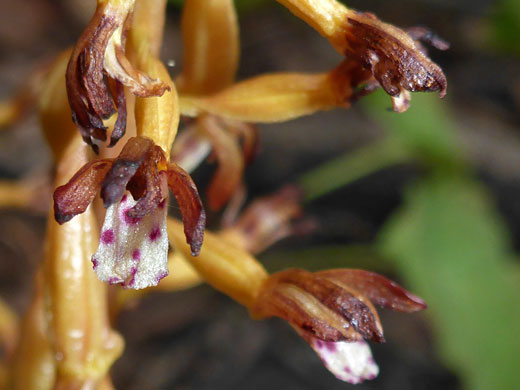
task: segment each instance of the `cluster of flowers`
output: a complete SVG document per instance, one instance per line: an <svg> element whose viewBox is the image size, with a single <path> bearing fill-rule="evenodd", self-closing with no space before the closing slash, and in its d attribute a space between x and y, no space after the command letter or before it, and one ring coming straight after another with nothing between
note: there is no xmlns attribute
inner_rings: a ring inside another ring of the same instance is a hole
<svg viewBox="0 0 520 390"><path fill-rule="evenodd" d="M87 383L96 388L111 388L107 370L122 351L122 340L110 327L105 285L98 280L130 289L157 288L180 289L204 281L244 305L255 319L277 316L285 320L305 339L337 378L356 384L379 374L366 340L384 342L383 332L375 305L409 313L426 308L425 302L379 274L361 270L339 269L313 273L300 269L291 269L269 275L253 255L297 230L295 219L301 214L299 189L290 186L269 197L258 200L239 214L244 189L242 183L244 167L256 156L258 132L252 124L284 121L336 107L348 108L354 101L380 87L390 95L395 112L404 112L410 104L410 91L438 91L442 98L448 85L441 69L426 56L421 40L444 50L446 44L423 27L404 31L381 21L374 14L352 11L336 0L277 0L319 32L345 58L334 70L318 74L272 73L235 83L239 54L239 34L233 0L185 0L182 21L184 59L182 73L173 81L159 58L166 0L99 0L95 14L73 49L61 54L46 73L39 97L42 125L57 165L53 218L48 222L46 258L39 276L40 283L26 319L25 335L18 348L13 380L19 388L52 388L83 388ZM189 174L211 153L219 165L207 191L208 208L216 211L227 205L223 229L216 233L205 231L205 211L197 189ZM172 192L182 214L182 223L168 216L168 186ZM187 128L176 138L180 115L193 118Z"/></svg>

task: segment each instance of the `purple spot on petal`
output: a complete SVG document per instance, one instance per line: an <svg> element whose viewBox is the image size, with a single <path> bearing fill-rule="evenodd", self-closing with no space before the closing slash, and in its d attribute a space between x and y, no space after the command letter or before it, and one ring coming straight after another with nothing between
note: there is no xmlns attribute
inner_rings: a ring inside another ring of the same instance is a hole
<svg viewBox="0 0 520 390"><path fill-rule="evenodd" d="M156 283L158 284L160 280L167 276L168 276L169 273L167 272L163 272L158 275L156 279Z"/></svg>
<svg viewBox="0 0 520 390"><path fill-rule="evenodd" d="M375 359L374 361L373 357L370 357L367 359L368 363L373 364L375 364Z"/></svg>
<svg viewBox="0 0 520 390"><path fill-rule="evenodd" d="M106 245L108 245L114 243L114 239L115 239L114 233L112 229L108 229L108 230L103 231L101 235L101 242Z"/></svg>
<svg viewBox="0 0 520 390"><path fill-rule="evenodd" d="M344 371L349 374L353 373L352 372L351 368L349 366L345 366Z"/></svg>
<svg viewBox="0 0 520 390"><path fill-rule="evenodd" d="M137 268L136 267L132 267L130 271L131 275L132 275L129 281L127 282L123 282L122 285L124 287L130 287L134 285L135 281L135 276L137 272Z"/></svg>
<svg viewBox="0 0 520 390"><path fill-rule="evenodd" d="M126 202L127 198L127 194L125 194L121 200L121 204L122 203Z"/></svg>
<svg viewBox="0 0 520 390"><path fill-rule="evenodd" d="M336 346L334 342L326 342L325 345L326 349L330 352L335 352L336 350Z"/></svg>
<svg viewBox="0 0 520 390"><path fill-rule="evenodd" d="M157 239L161 237L161 232L159 227L154 227L150 233L149 238L152 242L157 240Z"/></svg>
<svg viewBox="0 0 520 390"><path fill-rule="evenodd" d="M128 213L131 209L132 208L127 208L129 209L124 210L124 221L129 225L134 225L140 222L141 220L141 218L134 218L129 216Z"/></svg>
<svg viewBox="0 0 520 390"><path fill-rule="evenodd" d="M166 203L166 198L164 199L159 203L158 207L161 209L163 209L165 207Z"/></svg>
<svg viewBox="0 0 520 390"><path fill-rule="evenodd" d="M367 380L372 380L376 378L376 375L372 374L367 376L366 377Z"/></svg>
<svg viewBox="0 0 520 390"><path fill-rule="evenodd" d="M108 283L112 285L116 284L121 282L121 279L116 277L112 277L108 279Z"/></svg>
<svg viewBox="0 0 520 390"><path fill-rule="evenodd" d="M315 343L317 348L321 348L319 349L323 348L324 344L324 342L318 339Z"/></svg>
<svg viewBox="0 0 520 390"><path fill-rule="evenodd" d="M93 258L92 257L91 261L93 265L93 268L94 270L98 267L99 263L97 259Z"/></svg>
<svg viewBox="0 0 520 390"><path fill-rule="evenodd" d="M139 261L141 256L141 251L137 248L133 250L132 255L133 260Z"/></svg>

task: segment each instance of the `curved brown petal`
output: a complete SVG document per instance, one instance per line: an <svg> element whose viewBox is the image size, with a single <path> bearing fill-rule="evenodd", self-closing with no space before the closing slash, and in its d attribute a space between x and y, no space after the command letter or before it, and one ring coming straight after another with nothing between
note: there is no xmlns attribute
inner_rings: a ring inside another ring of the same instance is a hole
<svg viewBox="0 0 520 390"><path fill-rule="evenodd" d="M349 291L317 274L308 271L294 269L279 273L279 278L280 282L291 283L300 288L310 293L326 306L340 314L349 321L352 326L366 339L372 339L378 342L384 341L382 331L370 307L356 297Z"/></svg>
<svg viewBox="0 0 520 390"><path fill-rule="evenodd" d="M190 246L192 256L196 256L199 254L203 239L205 223L206 218L204 209L195 184L188 173L176 164L169 164L167 172L168 176L168 185L172 191L175 197L180 209L184 225L184 231L187 242Z"/></svg>
<svg viewBox="0 0 520 390"><path fill-rule="evenodd" d="M414 42L412 38L402 30L388 24L383 23L372 14L359 12L347 18L350 28L347 36L350 46L346 54L356 58L369 68L382 87L390 96L397 97L403 89L412 92L421 91L433 92L438 90L442 98L446 93L447 81L441 69L426 56Z"/></svg>
<svg viewBox="0 0 520 390"><path fill-rule="evenodd" d="M286 319L304 330L310 331L317 337L326 341L337 341L343 339L353 340L360 337L373 340L377 342L384 342L384 339L381 326L375 310L359 299L350 290L319 275L300 269L291 269L274 274L270 277L259 295L259 309ZM329 338L331 326L343 336L343 338ZM265 296L266 293L272 297ZM297 296L306 297L302 299Z"/></svg>
<svg viewBox="0 0 520 390"><path fill-rule="evenodd" d="M129 140L122 150L120 154L114 161L112 166L102 183L101 188L101 196L104 202L105 208L121 200L122 197L130 180L136 173L139 168L148 155L154 144L152 140L144 137L134 137ZM136 191L134 188L134 195Z"/></svg>
<svg viewBox="0 0 520 390"><path fill-rule="evenodd" d="M94 139L106 141L106 128L103 124L103 120L111 116L115 111L109 91L104 81L103 63L105 49L111 36L117 28L119 23L117 16L111 13L105 13L104 7L98 7L94 16L74 47L67 67L66 76L67 93L72 112L73 121L77 124L84 141L93 147L96 152L98 147L92 143Z"/></svg>
<svg viewBox="0 0 520 390"><path fill-rule="evenodd" d="M73 121L77 124L84 140L97 152L99 147L94 144L94 140L106 141L107 135L103 120L108 118L116 111L115 104L118 110L118 119L111 139L110 146L114 145L123 134L126 127L126 109L122 108L125 104L125 98L122 86L126 86L134 94L141 97L160 96L171 87L159 80L154 80L135 68L125 56L125 43L134 1L107 1L99 3L94 16L76 44L74 48L67 67L66 80L67 92L72 112ZM115 88L111 91L105 81L105 77L109 80L117 81Z"/></svg>
<svg viewBox="0 0 520 390"><path fill-rule="evenodd" d="M111 134L109 147L115 146L118 141L125 135L126 131L127 112L126 103L126 99L123 84L116 80L113 80L114 86L114 90L113 95L115 96L116 100L115 100L118 116Z"/></svg>
<svg viewBox="0 0 520 390"><path fill-rule="evenodd" d="M66 184L61 186L56 189L53 196L54 200L54 212L56 221L60 224L65 223L75 216L84 212L95 197L106 174L112 166L113 159L105 159L103 160L96 160L88 163L81 168Z"/></svg>
<svg viewBox="0 0 520 390"><path fill-rule="evenodd" d="M379 306L402 312L413 312L426 309L427 305L423 300L407 291L396 283L379 274L363 270L355 269L339 269L337 270L330 270L317 272L317 275L348 285L355 289Z"/></svg>
<svg viewBox="0 0 520 390"><path fill-rule="evenodd" d="M134 176L131 179L127 187L130 191L138 200L136 204L128 211L127 215L132 218L141 218L152 213L153 210L166 202L167 198L167 183L166 175L159 171L158 165L165 162L165 157L161 148L155 144L150 150Z"/></svg>
<svg viewBox="0 0 520 390"><path fill-rule="evenodd" d="M205 115L199 119L200 126L199 128L208 137L212 145L218 163L218 167L209 186L207 194L210 209L215 210L221 209L239 187L242 179L244 168L244 160L237 141L232 135L225 131L219 122L219 118L209 115Z"/></svg>
<svg viewBox="0 0 520 390"><path fill-rule="evenodd" d="M275 316L285 320L295 327L309 338L314 337L324 341L333 342L343 340L362 340L362 336L353 329L345 319L333 312L322 306L320 302L311 295L292 285L288 284L269 283L269 286L263 288L257 300L254 311L260 313L264 316Z"/></svg>

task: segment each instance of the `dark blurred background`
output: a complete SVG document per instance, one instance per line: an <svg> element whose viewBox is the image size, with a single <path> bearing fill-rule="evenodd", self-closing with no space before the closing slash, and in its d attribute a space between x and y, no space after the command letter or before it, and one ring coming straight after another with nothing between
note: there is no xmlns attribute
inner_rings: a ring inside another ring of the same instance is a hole
<svg viewBox="0 0 520 390"><path fill-rule="evenodd" d="M319 226L310 236L289 238L259 256L268 269L354 267L381 272L424 298L431 306L425 313L405 315L381 311L387 344L372 346L381 371L377 379L356 387L360 389L516 389L518 385L520 315L518 250L520 246L520 43L520 3L516 0L490 1L401 0L396 2L352 0L347 6L374 13L385 21L403 27L426 25L452 44L448 52L430 51L430 57L442 67L448 77L448 95L442 102L434 95L413 94L411 110L401 115L388 112L391 100L379 92L347 110L335 110L277 125L261 125L262 152L245 175L250 199L272 192L287 183L299 183L318 194L305 205L306 215ZM346 389L354 386L337 381L322 365L311 349L281 320L251 321L243 308L205 285L183 292L150 294L121 316L118 325L127 342L125 353L113 368L114 381L118 389ZM75 42L91 15L94 1L0 0L0 98L7 98L41 64ZM239 80L265 72L286 71L320 72L332 69L342 60L328 42L274 1L238 0L242 47ZM22 210L0 209L0 294L22 314L31 297L32 276L41 256L46 215ZM32 175L46 175L51 169L50 157L39 131L34 108L13 127L0 133L0 179L14 179ZM173 76L182 68L179 0L169 5L162 60L174 60ZM375 144L406 149L412 157L403 162L381 163ZM208 164L193 175L202 188L212 168Z"/></svg>

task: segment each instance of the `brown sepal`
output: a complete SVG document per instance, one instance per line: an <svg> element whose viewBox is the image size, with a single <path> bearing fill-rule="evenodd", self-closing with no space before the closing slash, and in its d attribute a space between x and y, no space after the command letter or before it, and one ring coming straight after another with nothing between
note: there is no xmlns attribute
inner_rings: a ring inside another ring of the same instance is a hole
<svg viewBox="0 0 520 390"><path fill-rule="evenodd" d="M375 317L368 306L360 300L356 298L353 294L327 279L308 271L297 269L291 269L277 274L278 278L281 283L290 283L310 293L326 306L337 313L346 318L349 322L364 338L380 342L384 341L383 335L378 325Z"/></svg>
<svg viewBox="0 0 520 390"><path fill-rule="evenodd" d="M447 86L447 81L441 69L426 56L408 35L404 31L392 26L383 23L370 13L357 13L355 17L348 17L348 23L352 26L347 38L351 48L346 54L358 59L363 65L371 70L374 76L386 92L393 97L398 96L403 89L413 92L422 91L432 92L439 91L441 97L445 97Z"/></svg>
<svg viewBox="0 0 520 390"><path fill-rule="evenodd" d="M124 86L120 81L108 79L114 85L113 92L113 96L115 96L115 101L117 109L118 116L111 134L109 147L115 146L119 140L125 135L126 131L127 114L126 99L124 88Z"/></svg>
<svg viewBox="0 0 520 390"><path fill-rule="evenodd" d="M359 299L349 290L319 275L300 269L290 269L272 275L263 287L258 299L258 307L265 313L270 311L270 315L275 315L283 318L306 331L312 332L314 336L326 341L353 340L363 338L379 342L385 342L377 314L372 312L372 308ZM283 286L293 286L314 299L309 299L304 305L299 304L290 298L289 294L283 292L287 287ZM321 316L315 314L321 311L320 305L330 310L334 314ZM330 328L338 331L343 336L339 338L327 338L331 335ZM346 329L350 330L346 336L345 332ZM342 326L338 327L338 319Z"/></svg>
<svg viewBox="0 0 520 390"><path fill-rule="evenodd" d="M154 209L158 207L166 201L167 193L163 185L167 180L164 173L159 172L158 165L164 165L166 159L162 150L158 145L153 145L148 151L142 163L135 174L128 183L127 189L131 192L134 199L138 199L137 203L128 212L128 216L132 218L140 218L151 213Z"/></svg>
<svg viewBox="0 0 520 390"><path fill-rule="evenodd" d="M203 131L210 141L218 163L217 169L209 185L207 193L209 208L215 211L220 210L231 197L241 184L244 168L244 159L239 146L238 142L235 137L224 129L225 124L219 118L209 115L205 115L200 120L200 130Z"/></svg>
<svg viewBox="0 0 520 390"><path fill-rule="evenodd" d="M98 7L94 16L74 47L66 72L66 84L68 97L72 112L72 119L76 123L85 142L93 147L96 154L99 148L93 143L94 139L102 141L106 140L106 128L103 124L103 119L107 119L115 112L114 105L107 86L104 81L103 63L105 50L111 36L118 27L117 18L113 15L105 14L103 7Z"/></svg>
<svg viewBox="0 0 520 390"><path fill-rule="evenodd" d="M192 255L196 256L199 254L203 239L206 216L202 203L195 184L189 174L176 164L168 164L168 184L174 195L179 206L183 221L187 242L190 246Z"/></svg>
<svg viewBox="0 0 520 390"><path fill-rule="evenodd" d="M144 137L132 137L123 148L119 156L115 159L113 164L102 183L101 188L101 196L104 202L104 207L108 207L113 204L120 201L124 193L129 182L136 173L141 165L149 156L150 152L155 145L152 140ZM138 198L145 192L142 188L137 189L135 185L132 194L134 198Z"/></svg>
<svg viewBox="0 0 520 390"><path fill-rule="evenodd" d="M84 212L95 197L106 174L112 166L113 159L105 159L103 160L96 160L88 163L81 168L66 184L56 188L53 196L54 202L54 212L56 221L60 224L67 222L73 217Z"/></svg>
<svg viewBox="0 0 520 390"><path fill-rule="evenodd" d="M351 337L346 337L342 331L328 323L326 319L315 316L305 308L286 291L287 286L270 279L263 288L257 299L257 303L254 310L265 316L275 316L285 320L308 337L315 337L324 341L333 342L346 340L351 341L363 339L357 332L350 332ZM346 321L343 325L348 328L350 326Z"/></svg>
<svg viewBox="0 0 520 390"><path fill-rule="evenodd" d="M407 291L396 283L379 274L363 270L355 269L339 269L335 270L329 270L317 272L319 276L348 285L362 294L375 304L382 307L402 312L414 312L426 309L427 305L423 300Z"/></svg>

